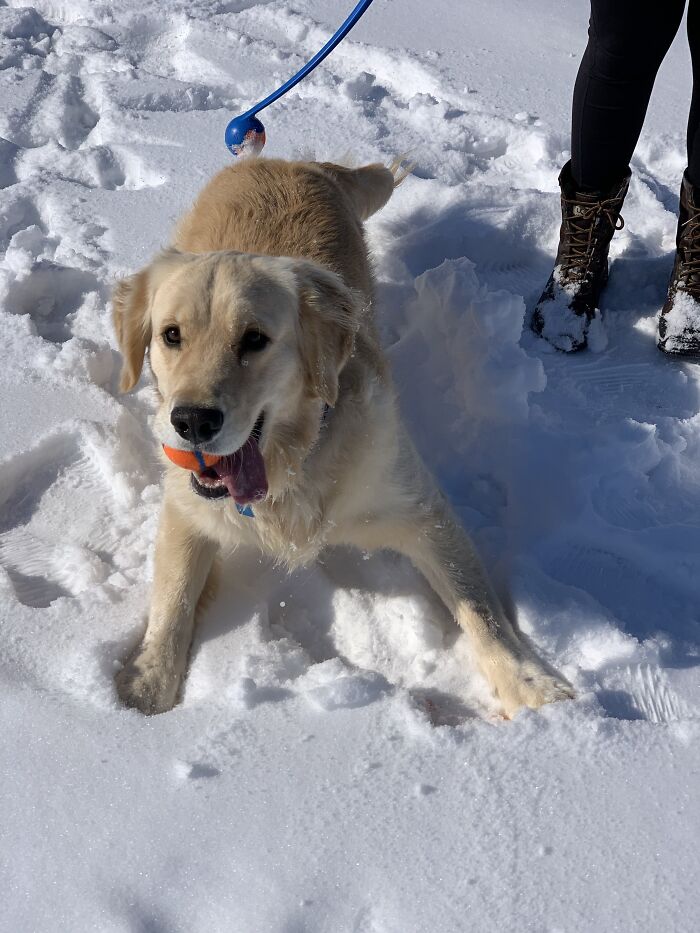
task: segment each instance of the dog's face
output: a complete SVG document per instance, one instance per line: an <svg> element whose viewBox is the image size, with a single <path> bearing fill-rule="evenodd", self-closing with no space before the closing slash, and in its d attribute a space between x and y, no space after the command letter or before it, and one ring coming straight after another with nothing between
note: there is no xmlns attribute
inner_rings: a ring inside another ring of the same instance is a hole
<svg viewBox="0 0 700 933"><path fill-rule="evenodd" d="M196 255L167 250L146 269L118 285L114 297L115 326L124 358L121 389L129 391L138 381L147 347L160 403L154 424L158 440L167 447L223 457L214 468L193 471L193 487L199 494L212 499L231 495L241 503L264 497L269 486L277 494L284 484L277 461L298 462L298 451L314 442L318 427L318 401L333 405L337 398L339 374L349 354L358 314L356 298L335 274L308 261L225 252Z"/></svg>

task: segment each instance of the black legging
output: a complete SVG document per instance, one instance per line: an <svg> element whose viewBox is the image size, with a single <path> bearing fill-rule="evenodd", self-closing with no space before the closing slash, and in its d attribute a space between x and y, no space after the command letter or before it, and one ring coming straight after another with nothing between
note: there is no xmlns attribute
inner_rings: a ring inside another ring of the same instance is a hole
<svg viewBox="0 0 700 933"><path fill-rule="evenodd" d="M685 0L592 0L588 44L582 59L574 89L572 131L572 175L578 187L585 190L606 192L625 175L640 134L657 71L676 34L683 16ZM700 185L700 0L689 0L688 33L693 69L693 92L687 133L688 173L693 184Z"/></svg>

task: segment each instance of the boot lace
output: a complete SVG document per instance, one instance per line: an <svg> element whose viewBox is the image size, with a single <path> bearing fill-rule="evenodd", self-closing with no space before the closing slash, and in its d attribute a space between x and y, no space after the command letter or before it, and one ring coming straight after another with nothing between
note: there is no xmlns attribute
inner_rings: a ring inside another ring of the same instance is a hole
<svg viewBox="0 0 700 933"><path fill-rule="evenodd" d="M683 229L681 240L682 260L681 273L684 289L696 299L700 299L700 212L694 214L682 225Z"/></svg>
<svg viewBox="0 0 700 933"><path fill-rule="evenodd" d="M588 270L589 266L595 257L595 244L599 220L604 217L613 232L624 228L624 218L617 212L620 202L618 198L607 199L587 205L578 200L562 198L564 203L573 207L572 211L565 216L568 250L560 256L561 265L568 278L584 278Z"/></svg>

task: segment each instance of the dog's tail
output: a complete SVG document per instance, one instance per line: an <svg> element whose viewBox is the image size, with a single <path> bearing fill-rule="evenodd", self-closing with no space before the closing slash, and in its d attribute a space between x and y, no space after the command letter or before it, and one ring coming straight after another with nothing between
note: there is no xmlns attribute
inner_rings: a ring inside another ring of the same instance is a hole
<svg viewBox="0 0 700 933"><path fill-rule="evenodd" d="M365 221L385 205L396 187L401 184L414 168L402 157L394 160L389 167L376 163L356 168L349 168L331 163L321 163L321 167L325 173L333 178L351 202L359 219Z"/></svg>

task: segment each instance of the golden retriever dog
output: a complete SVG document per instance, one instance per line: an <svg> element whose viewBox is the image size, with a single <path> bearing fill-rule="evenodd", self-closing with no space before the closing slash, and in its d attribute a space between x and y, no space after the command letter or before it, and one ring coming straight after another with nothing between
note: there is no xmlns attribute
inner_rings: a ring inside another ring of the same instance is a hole
<svg viewBox="0 0 700 933"><path fill-rule="evenodd" d="M150 612L144 638L117 677L117 689L125 704L148 714L166 712L175 704L186 667L197 608L219 551L234 562L241 549L255 549L294 569L313 561L327 546L352 545L365 550L390 549L408 556L471 637L474 653L504 715L573 695L570 686L542 661L505 615L470 542L421 461L399 418L395 390L373 326L373 280L361 223L387 203L397 182L393 169L373 164L353 170L330 164L251 159L224 169L206 186L178 228L173 244L141 271L117 284L114 296L114 323L123 357L122 390L129 391L139 380L146 352L159 400L154 430L162 444L200 457L193 471L166 461L163 504L156 544ZM204 463L206 454L222 458L212 465Z"/></svg>

